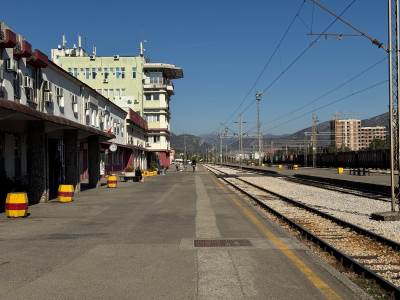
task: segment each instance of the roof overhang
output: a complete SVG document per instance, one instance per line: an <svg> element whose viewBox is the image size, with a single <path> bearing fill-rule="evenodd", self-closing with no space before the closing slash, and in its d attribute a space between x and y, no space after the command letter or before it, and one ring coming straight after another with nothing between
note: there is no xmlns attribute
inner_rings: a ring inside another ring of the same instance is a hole
<svg viewBox="0 0 400 300"><path fill-rule="evenodd" d="M29 121L38 120L46 122L46 128L52 131L67 129L76 129L80 132L79 136L82 138L95 135L100 137L103 141L115 138L115 135L110 133L104 132L95 128L81 124L65 118L57 116L51 115L41 112L22 104L15 102L11 100L6 100L0 99L0 121L8 121L6 122L15 121Z"/></svg>
<svg viewBox="0 0 400 300"><path fill-rule="evenodd" d="M176 65L171 64L155 63L145 63L143 67L145 71L162 71L165 76L170 79L178 79L183 78L183 69L175 66Z"/></svg>

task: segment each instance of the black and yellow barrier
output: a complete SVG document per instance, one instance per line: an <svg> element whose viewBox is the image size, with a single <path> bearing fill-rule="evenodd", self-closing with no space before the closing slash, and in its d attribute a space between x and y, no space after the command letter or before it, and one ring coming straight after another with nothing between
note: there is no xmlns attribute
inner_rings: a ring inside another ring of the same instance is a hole
<svg viewBox="0 0 400 300"><path fill-rule="evenodd" d="M69 185L61 184L63 185L59 185L58 192L58 198L59 202L65 203L72 202L73 200L74 193L74 189L73 185Z"/></svg>
<svg viewBox="0 0 400 300"><path fill-rule="evenodd" d="M8 193L7 195L5 208L6 210L6 216L11 218L26 217L28 214L28 199L27 194L23 192L18 192L20 193Z"/></svg>
<svg viewBox="0 0 400 300"><path fill-rule="evenodd" d="M108 188L116 188L117 186L117 176L115 175L109 175L107 179L107 184Z"/></svg>

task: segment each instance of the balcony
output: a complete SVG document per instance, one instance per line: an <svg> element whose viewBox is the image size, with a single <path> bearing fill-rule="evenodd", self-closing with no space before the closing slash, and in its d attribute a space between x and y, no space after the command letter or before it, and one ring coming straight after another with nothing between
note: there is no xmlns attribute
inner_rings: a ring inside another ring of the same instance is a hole
<svg viewBox="0 0 400 300"><path fill-rule="evenodd" d="M25 58L31 57L32 53L32 47L30 43L25 40L21 39L17 44L14 50L14 55L17 57L15 58L27 57Z"/></svg>
<svg viewBox="0 0 400 300"><path fill-rule="evenodd" d="M135 112L131 109L129 109L128 117L128 121L137 126L145 130L149 129L148 128L148 125L146 121L146 120L143 119L139 114Z"/></svg>
<svg viewBox="0 0 400 300"><path fill-rule="evenodd" d="M45 68L49 64L49 60L47 56L47 55L36 49L33 53L33 54L29 61L27 62L31 65L38 68Z"/></svg>
<svg viewBox="0 0 400 300"><path fill-rule="evenodd" d="M164 78L149 78L149 77L144 80L144 89L163 89L167 91L169 95L173 95L174 93L174 86L172 82Z"/></svg>
<svg viewBox="0 0 400 300"><path fill-rule="evenodd" d="M158 78L148 78L144 79L144 88L151 89L166 89L167 87L167 83L165 79L164 78L160 78L156 77Z"/></svg>
<svg viewBox="0 0 400 300"><path fill-rule="evenodd" d="M13 48L16 46L17 42L17 37L15 33L9 29L0 30L0 48Z"/></svg>

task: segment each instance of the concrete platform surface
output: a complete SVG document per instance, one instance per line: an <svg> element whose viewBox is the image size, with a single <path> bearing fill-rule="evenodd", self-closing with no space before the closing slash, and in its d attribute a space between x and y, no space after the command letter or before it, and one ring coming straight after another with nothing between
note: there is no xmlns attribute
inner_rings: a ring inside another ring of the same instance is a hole
<svg viewBox="0 0 400 300"><path fill-rule="evenodd" d="M7 299L326 299L361 299L364 294L348 280L312 255L296 240L290 237L279 228L260 217L252 206L225 187L200 166L197 172L170 172L165 176L146 178L144 183L121 183L117 189L101 188L80 193L74 202L69 204L45 203L30 207L31 217L15 220L7 219L4 214L0 214L0 299ZM194 239L207 240L197 245L204 246L211 240L221 247L194 247ZM241 247L236 240L247 240ZM223 246L226 239L235 240Z"/></svg>

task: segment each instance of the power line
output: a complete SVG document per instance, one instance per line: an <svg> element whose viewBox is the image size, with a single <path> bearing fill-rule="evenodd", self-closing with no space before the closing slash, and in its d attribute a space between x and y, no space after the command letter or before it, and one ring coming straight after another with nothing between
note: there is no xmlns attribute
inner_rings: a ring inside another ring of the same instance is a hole
<svg viewBox="0 0 400 300"><path fill-rule="evenodd" d="M278 76L265 88L262 91L263 95L264 94L281 78L312 48L321 38L339 19L339 17L343 15L357 0L353 0L350 4L346 6L338 16L336 16L334 20L324 29L322 33L321 33L302 51L295 58L284 70L280 72ZM245 112L255 103L251 102L241 113L243 114Z"/></svg>
<svg viewBox="0 0 400 300"><path fill-rule="evenodd" d="M295 113L302 110L307 107L315 103L329 95L333 93L347 85L357 79L377 66L388 59L385 56L384 58L378 61L364 69L360 72L339 84L321 95L310 101L301 106L300 107L289 112L281 115L273 119L268 122L265 124L269 124L286 117L287 116L291 116Z"/></svg>
<svg viewBox="0 0 400 300"><path fill-rule="evenodd" d="M264 65L261 71L257 77L255 81L239 105L223 124L226 124L229 120L230 122L231 118L235 116L242 106L261 78L267 68L276 54L286 37L294 23L296 19L299 15L305 4L305 0L303 2L292 19L291 20L287 28L281 38L270 57Z"/></svg>
<svg viewBox="0 0 400 300"><path fill-rule="evenodd" d="M273 127L268 128L267 130L271 130L279 127L286 124L299 119L305 116L322 109L337 103L341 102L350 98L356 95L361 94L367 91L375 88L384 84L388 82L388 80L384 80L379 82L378 82L360 90L358 90L350 94L330 102L326 104L309 111L306 112L298 116L299 117L292 118Z"/></svg>

